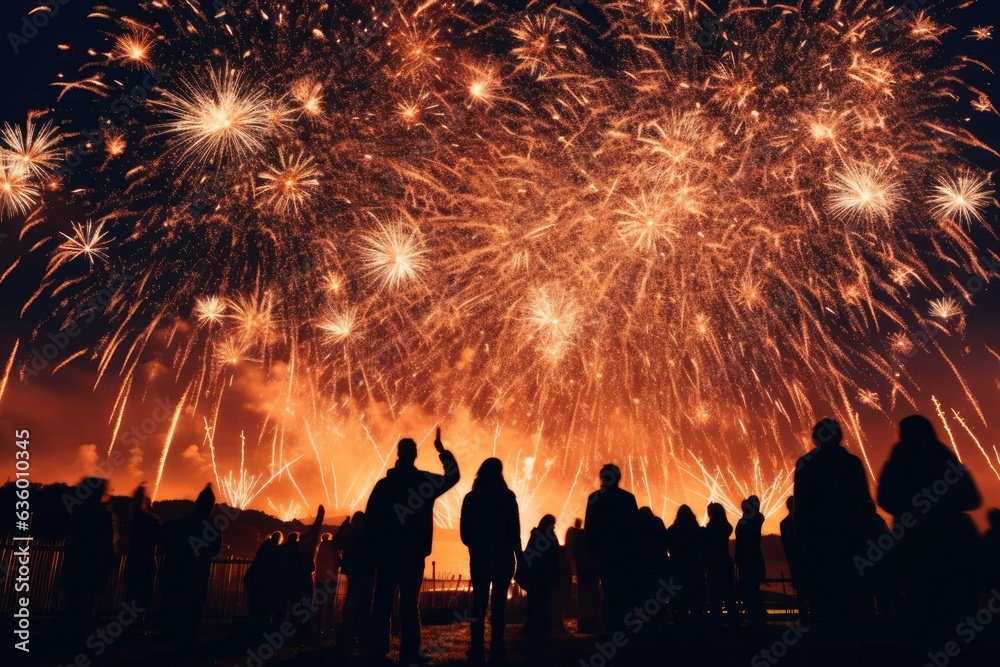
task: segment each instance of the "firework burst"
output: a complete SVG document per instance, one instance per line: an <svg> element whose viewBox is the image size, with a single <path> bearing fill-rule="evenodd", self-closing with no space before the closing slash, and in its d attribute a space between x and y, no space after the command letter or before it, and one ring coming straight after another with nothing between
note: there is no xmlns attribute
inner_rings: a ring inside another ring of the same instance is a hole
<svg viewBox="0 0 1000 667"><path fill-rule="evenodd" d="M38 126L29 119L23 129L6 123L0 133L1 152L10 168L21 167L25 173L36 178L43 178L50 174L57 164L59 154L58 147L60 140L57 130L50 121Z"/></svg>
<svg viewBox="0 0 1000 667"><path fill-rule="evenodd" d="M274 105L264 92L244 83L238 71L227 68L221 71L209 70L206 78L185 80L178 90L168 92L157 104L171 119L161 126L164 132L174 137L182 158L195 157L201 160L209 160L232 156L240 157L263 149L266 135L273 130Z"/></svg>
<svg viewBox="0 0 1000 667"><path fill-rule="evenodd" d="M994 192L988 189L988 181L968 175L961 175L955 178L944 176L939 179L933 190L934 194L928 200L933 214L946 218L958 219L966 224L970 224L974 221L980 222L984 221L983 215L987 207L992 203Z"/></svg>
<svg viewBox="0 0 1000 667"><path fill-rule="evenodd" d="M57 264L83 257L93 266L96 259L108 260L107 252L113 239L104 229L104 222L99 223L96 227L89 221L84 225L77 223L71 223L73 234L60 233L65 240L59 247L54 259Z"/></svg>
<svg viewBox="0 0 1000 667"><path fill-rule="evenodd" d="M33 247L60 258L27 310L42 319L102 287L61 265L75 258L106 259L112 233L116 268L134 277L105 316L115 329L91 350L102 370L121 366L124 386L140 381L137 368L170 366L198 412L210 403L217 418L224 393L265 381L269 389L253 394L274 435L260 446L272 472L301 449L318 466L325 494L330 459L358 460L351 500L387 466L386 444L415 409L478 426L517 424L510 460L537 462L522 475L524 487L569 485L614 454L606 443L628 441L646 486L675 483L678 461L698 457L706 497L766 492L773 507L820 411L842 414L854 448L867 455L858 416L913 397L920 387L894 363L914 350L910 332L929 322L950 332L969 314L940 287L989 274L979 267L973 233L991 224L994 202L990 176L965 156L963 147L984 145L967 130L968 109L992 110L990 99L962 81L979 62L963 56L943 65L940 51L951 30L931 11L907 18L903 31L897 9L862 0L779 4L734 0L717 14L705 3L618 0L593 4L589 18L545 4L397 2L384 7L303 0L292 14L274 0L246 0L215 14L197 3L141 3L125 16L110 8L94 16L107 43L93 50L78 79L61 81L62 94L93 95L99 113L116 90L159 70L167 76L115 131L114 165L85 165L66 179L97 177L101 198L74 187L54 193L107 223L63 233L39 206ZM0 202L5 216L27 213L41 200L37 182L54 166L58 136L48 124L3 131ZM260 480L248 471L219 482L235 501L248 502ZM732 475L720 461L742 456L750 475Z"/></svg>

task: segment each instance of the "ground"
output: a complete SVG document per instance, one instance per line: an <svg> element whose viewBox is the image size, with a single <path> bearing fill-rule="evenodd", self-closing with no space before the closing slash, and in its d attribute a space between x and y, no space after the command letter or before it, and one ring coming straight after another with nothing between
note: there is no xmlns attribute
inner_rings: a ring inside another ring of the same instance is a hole
<svg viewBox="0 0 1000 667"><path fill-rule="evenodd" d="M924 642L924 646L904 648L898 633L874 626L867 637L832 646L792 621L777 621L760 630L698 626L648 626L640 632L619 637L619 647L612 640L576 634L570 621L565 632L554 634L547 646L531 650L522 637L520 625L510 627L507 635L508 665L551 667L616 667L620 665L696 665L700 667L795 665L881 665L895 667L946 667L952 665L1000 665L1000 642L994 629L987 628L967 643L957 636L951 648L944 642ZM125 635L107 644L94 639L78 653L58 646L56 622L44 620L33 629L32 654L14 664L126 667L189 667L305 667L314 665L356 667L368 664L361 655L350 655L338 648L331 635L312 635L304 640L257 637L250 637L244 626L227 621L205 621L201 643L193 650L172 650L158 643L156 634ZM423 633L423 648L437 666L465 665L469 626L457 621L442 625L425 625ZM276 651L272 644L282 644Z"/></svg>

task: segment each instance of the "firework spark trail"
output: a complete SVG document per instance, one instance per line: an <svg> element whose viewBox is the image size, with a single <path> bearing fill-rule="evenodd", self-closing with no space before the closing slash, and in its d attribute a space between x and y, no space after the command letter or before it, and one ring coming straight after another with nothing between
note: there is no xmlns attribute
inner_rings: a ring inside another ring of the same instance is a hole
<svg viewBox="0 0 1000 667"><path fill-rule="evenodd" d="M567 516L567 509L572 499L583 468L583 461L581 460L568 491L565 501L557 517L561 520Z"/></svg>
<svg viewBox="0 0 1000 667"><path fill-rule="evenodd" d="M122 385L116 400L116 405L112 412L112 420L114 416L117 411L117 419L115 419L107 454L109 458L117 441L117 437L124 415L133 380L130 376Z"/></svg>
<svg viewBox="0 0 1000 667"><path fill-rule="evenodd" d="M1000 473L994 465L991 459L979 440L966 423L957 410L951 409L952 413L955 419L966 432L976 445L984 457L996 477L1000 480ZM998 454L994 445L994 453L998 458L1000 462L1000 454Z"/></svg>
<svg viewBox="0 0 1000 667"><path fill-rule="evenodd" d="M317 459L317 463L320 471L320 479L326 500L327 505L331 505L329 491L325 479L323 462L318 448L312 434L308 421L305 421L304 424L307 437Z"/></svg>
<svg viewBox="0 0 1000 667"><path fill-rule="evenodd" d="M265 479L266 473L252 474L245 468L245 436L241 431L240 463L237 475L231 469L225 477L219 479L220 490L229 505L241 509L246 509L260 493L267 489L280 474L288 469L302 457L298 457L287 462L277 471Z"/></svg>
<svg viewBox="0 0 1000 667"><path fill-rule="evenodd" d="M20 339L16 339L11 354L6 365L2 379L0 379L0 401L2 401L10 375L13 367L20 341Z"/></svg>
<svg viewBox="0 0 1000 667"><path fill-rule="evenodd" d="M837 409L872 475L861 411L885 415L885 399L917 405L917 384L898 364L913 348L908 332L931 316L936 332L963 333L966 304L942 293L977 256L972 230L992 230L993 178L961 155L965 145L995 152L964 128L969 110L992 111L990 100L963 82L963 72L982 66L964 55L940 66L940 43L950 29L929 12L911 17L870 2L768 4L735 0L718 16L704 3L595 2L593 21L539 2L518 10L501 3L396 3L379 14L378 28L357 39L357 17L370 17L371 7L304 0L293 17L273 0L248 0L215 15L192 3L157 3L93 14L104 46L94 49L78 80L59 80L59 99L104 108L118 86L156 70L167 75L109 140L104 161L78 170L103 182L93 204L76 185L77 174L59 175L63 107L0 131L0 216L30 214L22 231L49 263L23 314L72 320L66 305L94 298L111 269L135 276L106 309L115 331L95 344L99 384L114 361L123 360L115 436L138 368L167 363L195 413L206 399L213 436L222 421L222 393L260 374L281 398L257 407L271 427L269 473L280 471L287 454L311 447L327 501L326 462L341 455L358 462L354 482L383 474L391 458L380 449L409 405L435 414L422 424L468 414L479 425L494 421L493 454L517 461L514 474L534 500L544 479L575 487L583 467L618 454L607 443L629 442L631 482L652 500L679 458L697 455L708 494L773 489L788 474L781 437L805 440L818 411ZM47 214L85 200L95 225L58 228ZM718 57L687 63L707 20L720 26ZM706 473L733 455L754 466L748 478ZM958 367L935 341L981 422L986 418ZM324 440L317 435L346 420L364 433ZM176 412L157 472L157 487L179 416Z"/></svg>
<svg viewBox="0 0 1000 667"><path fill-rule="evenodd" d="M151 502L155 501L171 444L177 425L179 419L187 397L187 390L185 390L175 409L165 441L162 449L152 494L151 495Z"/></svg>
<svg viewBox="0 0 1000 667"><path fill-rule="evenodd" d="M765 517L775 514L784 503L787 496L791 493L794 476L794 469L785 471L770 482L766 481L757 463L749 484L741 480L729 469L729 480L721 470L711 473L697 456L691 453L690 457L698 468L697 473L683 465L678 468L702 486L702 490L690 490L694 495L708 503L716 502L722 504L729 512L738 516L742 514L741 501L751 495L757 495L761 502L760 511Z"/></svg>
<svg viewBox="0 0 1000 667"><path fill-rule="evenodd" d="M301 498L305 506L311 506L305 495L302 491L291 472L290 468L286 466L284 468L288 473L288 477L291 483Z"/></svg>
<svg viewBox="0 0 1000 667"><path fill-rule="evenodd" d="M941 404L937 398L932 395L931 399L937 414L947 434L953 449L960 463L963 463L962 458L957 446L954 436L949 425Z"/></svg>
<svg viewBox="0 0 1000 667"><path fill-rule="evenodd" d="M278 518L285 522L293 521L302 508L297 502L291 501L288 505L280 504L276 505L269 496L266 500L268 506L272 508Z"/></svg>

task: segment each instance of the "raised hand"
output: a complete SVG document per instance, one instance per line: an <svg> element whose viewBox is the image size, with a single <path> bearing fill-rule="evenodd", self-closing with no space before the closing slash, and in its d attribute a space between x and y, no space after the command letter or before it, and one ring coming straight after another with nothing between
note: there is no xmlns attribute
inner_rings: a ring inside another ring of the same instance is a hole
<svg viewBox="0 0 1000 667"><path fill-rule="evenodd" d="M441 440L441 430L438 426L436 433L436 437L434 442L434 446L436 450L439 454L445 452L443 444Z"/></svg>

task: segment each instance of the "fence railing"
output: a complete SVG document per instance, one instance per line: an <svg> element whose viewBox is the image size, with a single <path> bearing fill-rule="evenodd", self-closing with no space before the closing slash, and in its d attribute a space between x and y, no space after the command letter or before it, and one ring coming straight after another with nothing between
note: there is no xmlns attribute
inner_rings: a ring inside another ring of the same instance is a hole
<svg viewBox="0 0 1000 667"><path fill-rule="evenodd" d="M63 611L65 603L59 581L64 556L63 541L34 539L30 548L30 592L16 592L18 564L15 551L16 545L0 542L0 574L3 578L0 587L0 614L11 614L16 610L17 597L28 597L30 601L29 609L33 615L50 615ZM230 618L244 616L248 613L243 577L252 563L252 559L224 557L212 561L204 613L206 617ZM421 609L431 611L468 606L470 593L467 581L458 576L443 579L425 580L421 597ZM123 600L125 554L119 554L103 592L97 599L96 609L99 614L117 614ZM344 577L340 577L334 602L336 611L341 610L346 587ZM159 607L159 581L148 611L155 614Z"/></svg>
<svg viewBox="0 0 1000 667"><path fill-rule="evenodd" d="M30 593L15 591L17 576L16 545L0 542L0 565L3 569L0 602L0 613L11 614L16 610L17 597L29 597L31 614L40 616L56 614L65 608L59 580L63 559L63 540L32 540L30 554ZM203 616L211 618L234 618L248 615L243 577L253 560L242 558L224 557L212 561ZM458 575L442 579L424 579L419 605L423 613L471 608L469 581ZM116 613L121 608L124 583L125 554L120 554L96 605L97 612L104 615ZM780 601L771 600L772 613L796 611L796 602L789 586L791 582L782 572L780 577L767 579L764 584L771 584ZM340 577L334 602L335 613L339 615L346 590L345 577ZM148 612L155 614L159 607L159 581ZM523 596L515 583L512 587L512 601L516 604ZM574 585L567 603L568 608L575 608L576 590Z"/></svg>

